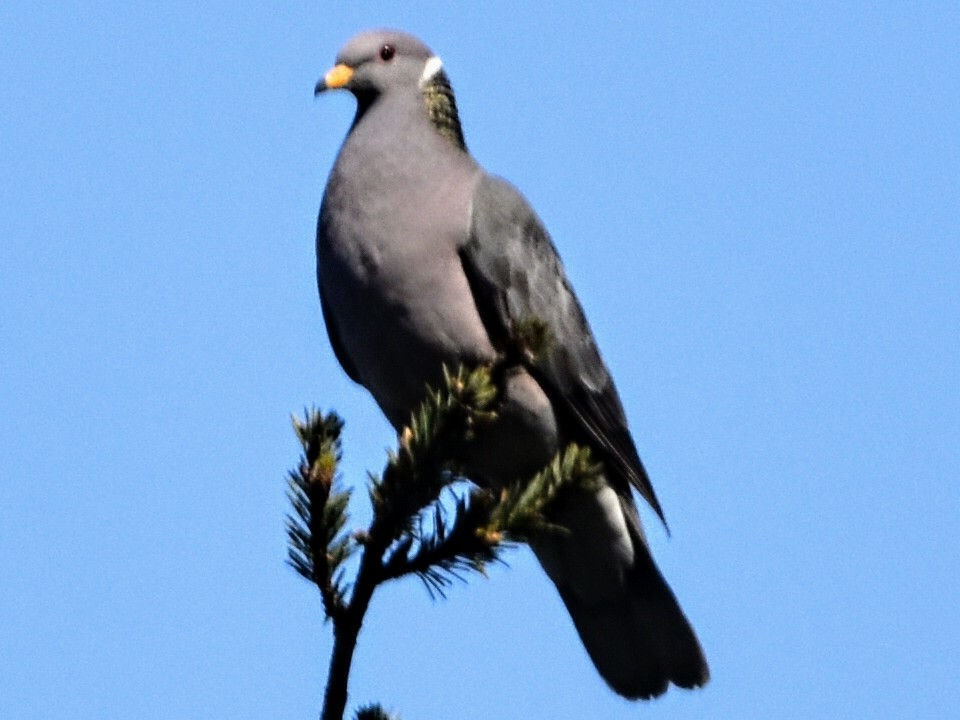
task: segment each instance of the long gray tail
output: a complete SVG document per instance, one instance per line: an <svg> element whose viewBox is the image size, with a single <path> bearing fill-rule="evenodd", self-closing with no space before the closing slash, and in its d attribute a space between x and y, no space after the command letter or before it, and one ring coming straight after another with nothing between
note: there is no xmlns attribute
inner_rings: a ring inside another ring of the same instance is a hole
<svg viewBox="0 0 960 720"><path fill-rule="evenodd" d="M620 497L608 486L597 493L576 493L567 499L554 521L566 528L568 532L548 535L532 543L536 555L557 587L588 653L600 674L618 694L631 699L645 699L662 695L670 683L685 688L700 687L709 680L709 669L697 637L649 552L632 499Z"/></svg>

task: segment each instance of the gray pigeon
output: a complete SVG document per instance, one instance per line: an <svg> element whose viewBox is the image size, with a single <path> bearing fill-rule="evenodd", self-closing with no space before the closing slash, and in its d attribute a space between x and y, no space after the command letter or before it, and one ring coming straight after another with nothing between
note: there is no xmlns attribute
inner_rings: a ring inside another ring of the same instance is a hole
<svg viewBox="0 0 960 720"><path fill-rule="evenodd" d="M596 667L615 692L631 699L662 695L670 683L689 689L707 683L709 672L699 641L650 555L632 496L633 488L664 518L629 432L623 407L550 238L529 203L508 183L485 172L467 152L451 87L439 58L415 36L381 29L358 34L339 52L335 65L316 86L316 94L332 89L348 89L357 99L357 112L328 180L318 220L317 257L321 305L331 344L346 373L370 392L395 429L402 428L428 387L440 385L443 365L492 363L508 356L517 325L537 319L547 324L549 340L535 359L520 356L506 372L504 395L497 422L480 437L466 461L469 477L493 487L535 474L569 441L587 445L604 464L605 484L598 492L571 495L553 519L571 532L542 537L531 546L555 584Z"/></svg>

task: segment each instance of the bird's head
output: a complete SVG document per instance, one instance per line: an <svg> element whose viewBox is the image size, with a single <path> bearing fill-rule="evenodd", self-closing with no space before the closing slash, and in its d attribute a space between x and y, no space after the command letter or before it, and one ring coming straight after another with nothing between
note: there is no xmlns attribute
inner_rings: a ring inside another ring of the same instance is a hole
<svg viewBox="0 0 960 720"><path fill-rule="evenodd" d="M422 96L431 120L441 134L462 149L466 150L453 92L440 59L422 42L414 36L395 30L373 30L360 33L350 40L338 53L334 65L315 86L315 96L329 90L346 89L357 98L361 114L380 97L393 93L415 93Z"/></svg>

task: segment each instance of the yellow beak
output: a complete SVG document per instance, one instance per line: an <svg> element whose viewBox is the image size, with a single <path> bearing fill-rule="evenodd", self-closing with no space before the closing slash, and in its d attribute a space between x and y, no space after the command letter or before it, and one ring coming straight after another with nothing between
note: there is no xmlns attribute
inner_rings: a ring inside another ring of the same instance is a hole
<svg viewBox="0 0 960 720"><path fill-rule="evenodd" d="M315 87L315 95L319 94L327 90L343 88L348 84L354 73L354 70L345 64L339 64L334 67L319 81Z"/></svg>

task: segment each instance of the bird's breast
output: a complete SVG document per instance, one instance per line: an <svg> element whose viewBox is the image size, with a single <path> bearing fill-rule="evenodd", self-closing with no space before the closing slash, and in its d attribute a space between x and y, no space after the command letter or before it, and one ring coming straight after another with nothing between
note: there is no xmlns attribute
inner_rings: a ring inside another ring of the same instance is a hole
<svg viewBox="0 0 960 720"><path fill-rule="evenodd" d="M479 316L457 252L469 228L471 183L469 176L441 182L407 172L389 172L389 165L351 173L349 179L332 177L322 207L318 235L318 279L339 332L340 340L364 383L393 422L405 422L410 411L423 396L427 383L438 384L443 364L492 360L496 355Z"/></svg>

